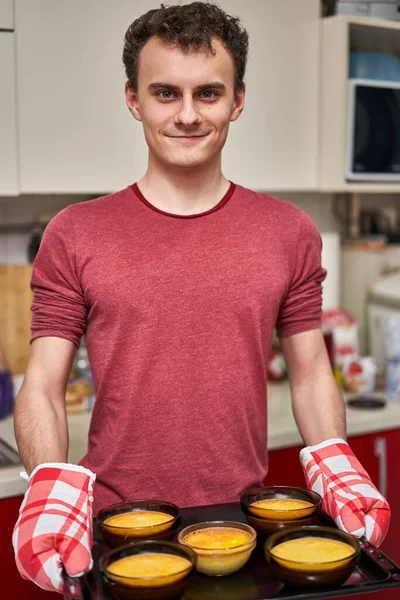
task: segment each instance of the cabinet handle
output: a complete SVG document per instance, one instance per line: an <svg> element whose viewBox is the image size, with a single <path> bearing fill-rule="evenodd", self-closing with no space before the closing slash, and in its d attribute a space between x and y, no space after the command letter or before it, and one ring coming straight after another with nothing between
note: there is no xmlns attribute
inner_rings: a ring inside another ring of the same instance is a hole
<svg viewBox="0 0 400 600"><path fill-rule="evenodd" d="M379 483L378 487L381 494L386 498L387 490L387 452L386 439L382 437L377 437L375 440L375 455L378 459L379 463Z"/></svg>

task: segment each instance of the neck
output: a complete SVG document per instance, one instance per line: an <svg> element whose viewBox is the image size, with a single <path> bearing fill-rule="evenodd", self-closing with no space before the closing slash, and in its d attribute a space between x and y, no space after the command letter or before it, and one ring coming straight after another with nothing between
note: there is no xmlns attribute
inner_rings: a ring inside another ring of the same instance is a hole
<svg viewBox="0 0 400 600"><path fill-rule="evenodd" d="M173 168L169 165L159 164L150 153L148 167L146 173L138 183L139 188L147 200L158 209L174 214L188 215L201 213L211 209L221 200L229 188L229 182L223 175L221 169L221 159L219 155L217 162L190 168Z"/></svg>

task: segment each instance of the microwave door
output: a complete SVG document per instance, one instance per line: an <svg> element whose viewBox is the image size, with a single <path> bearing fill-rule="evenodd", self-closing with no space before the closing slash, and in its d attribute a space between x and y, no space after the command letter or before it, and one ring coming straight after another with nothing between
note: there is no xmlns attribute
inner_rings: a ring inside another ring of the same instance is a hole
<svg viewBox="0 0 400 600"><path fill-rule="evenodd" d="M382 88L360 87L356 89L355 130L353 164L353 172L373 174L384 173L391 162L396 144L392 110L390 108L390 90Z"/></svg>
<svg viewBox="0 0 400 600"><path fill-rule="evenodd" d="M347 180L370 181L400 181L400 84L396 82L381 82L370 80L350 80L348 135Z"/></svg>
<svg viewBox="0 0 400 600"><path fill-rule="evenodd" d="M391 119L392 126L393 142L392 152L389 163L389 169L391 173L395 173L400 175L400 89L395 90L389 90L390 93L387 104Z"/></svg>

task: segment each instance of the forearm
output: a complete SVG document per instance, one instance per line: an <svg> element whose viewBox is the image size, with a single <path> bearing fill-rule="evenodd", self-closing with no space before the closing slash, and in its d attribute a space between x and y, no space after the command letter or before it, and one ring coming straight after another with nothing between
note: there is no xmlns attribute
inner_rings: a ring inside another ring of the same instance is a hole
<svg viewBox="0 0 400 600"><path fill-rule="evenodd" d="M51 393L38 386L29 383L23 385L17 397L14 415L14 425L15 435L22 462L28 474L39 464L47 462L67 462L68 450L68 429L64 398L54 398Z"/></svg>
<svg viewBox="0 0 400 600"><path fill-rule="evenodd" d="M346 426L345 407L342 395L331 372L326 372L314 377L309 377L291 387L292 395L293 411L297 425L306 445L314 445L331 438L341 438L346 439Z"/></svg>

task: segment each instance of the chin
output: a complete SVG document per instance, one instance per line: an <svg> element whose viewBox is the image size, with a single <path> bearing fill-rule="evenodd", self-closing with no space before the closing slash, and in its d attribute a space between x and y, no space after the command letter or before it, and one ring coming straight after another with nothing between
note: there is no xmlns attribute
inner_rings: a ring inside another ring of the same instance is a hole
<svg viewBox="0 0 400 600"><path fill-rule="evenodd" d="M173 156L169 155L169 156L164 157L164 162L171 166L183 168L187 168L198 167L203 165L209 162L212 156L183 156L185 157L179 156Z"/></svg>

